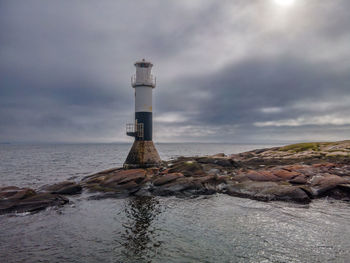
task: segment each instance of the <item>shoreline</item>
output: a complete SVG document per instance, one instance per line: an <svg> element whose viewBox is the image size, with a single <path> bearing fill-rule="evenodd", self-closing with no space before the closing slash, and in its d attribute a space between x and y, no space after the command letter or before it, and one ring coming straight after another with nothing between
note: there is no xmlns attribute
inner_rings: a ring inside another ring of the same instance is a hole
<svg viewBox="0 0 350 263"><path fill-rule="evenodd" d="M66 181L52 185L45 185L38 189L22 188L12 186L0 187L0 214L23 212L35 212L51 206L59 206L69 203L68 195L77 195L84 191L91 193L91 199L115 198L124 198L130 196L168 196L189 197L219 193L262 201L281 201L301 203L310 203L314 199L328 197L346 201L350 201L350 141L334 142L305 143L255 150L232 155L218 154L210 156L188 157L181 157L168 161L163 161L161 167L132 169L113 168L84 177L80 182Z"/></svg>

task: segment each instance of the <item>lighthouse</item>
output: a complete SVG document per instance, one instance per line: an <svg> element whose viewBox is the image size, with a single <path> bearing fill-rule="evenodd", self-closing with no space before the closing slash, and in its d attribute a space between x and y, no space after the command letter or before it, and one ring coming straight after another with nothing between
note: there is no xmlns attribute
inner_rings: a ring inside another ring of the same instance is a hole
<svg viewBox="0 0 350 263"><path fill-rule="evenodd" d="M126 134L135 138L133 145L128 155L124 164L124 168L142 168L158 166L162 162L152 140L152 92L156 85L156 80L151 73L153 65L152 63L142 59L142 61L138 61L134 64L136 68L136 74L131 77L131 85L135 92L135 122L127 125L126 130Z"/></svg>

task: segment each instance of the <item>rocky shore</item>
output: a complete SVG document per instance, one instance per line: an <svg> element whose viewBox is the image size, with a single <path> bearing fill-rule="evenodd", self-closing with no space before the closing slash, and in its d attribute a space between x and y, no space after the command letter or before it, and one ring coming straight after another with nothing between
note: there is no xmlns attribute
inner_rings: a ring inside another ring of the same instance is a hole
<svg viewBox="0 0 350 263"><path fill-rule="evenodd" d="M275 200L302 203L309 203L313 199L327 197L346 201L350 201L350 141L328 143L305 143L273 148L256 150L238 154L229 155L219 154L211 156L197 157L181 157L165 162L159 167L143 169L130 169L116 168L107 170L88 176L77 182L63 182L54 185L44 186L38 189L20 188L12 186L0 187L0 214L19 212L33 212L52 206L64 205L69 202L68 195L76 195L84 191L91 193L89 198L93 199L112 198L119 198L131 196L163 196L194 197L200 195L209 195L218 193L270 202Z"/></svg>

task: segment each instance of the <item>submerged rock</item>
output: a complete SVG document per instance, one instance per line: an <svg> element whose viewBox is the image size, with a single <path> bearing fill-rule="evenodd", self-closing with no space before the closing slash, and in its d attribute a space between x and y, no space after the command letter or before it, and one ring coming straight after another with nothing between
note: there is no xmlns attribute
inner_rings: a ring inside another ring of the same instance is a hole
<svg viewBox="0 0 350 263"><path fill-rule="evenodd" d="M42 210L48 207L53 206L64 205L70 201L64 197L57 194L45 193L36 193L33 189L25 188L12 187L4 187L0 188L0 214L11 213L35 212L36 211Z"/></svg>
<svg viewBox="0 0 350 263"><path fill-rule="evenodd" d="M71 195L77 194L81 193L82 189L81 185L74 182L66 181L59 183L42 187L41 186L40 190L54 194Z"/></svg>

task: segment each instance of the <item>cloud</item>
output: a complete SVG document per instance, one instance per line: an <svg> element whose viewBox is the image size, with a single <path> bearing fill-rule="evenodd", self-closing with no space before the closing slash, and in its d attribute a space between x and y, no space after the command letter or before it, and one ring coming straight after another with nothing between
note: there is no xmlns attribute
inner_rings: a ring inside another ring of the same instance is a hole
<svg viewBox="0 0 350 263"><path fill-rule="evenodd" d="M326 1L296 1L293 6L286 8L277 7L273 1L257 0L216 1L212 0L146 1L66 1L46 2L34 0L26 2L8 1L0 3L0 86L0 141L87 141L91 142L130 141L125 135L124 124L133 120L133 91L130 85L130 77L134 72L133 62L144 57L155 64L153 72L157 77L157 87L154 91L155 126L155 141L230 141L235 142L299 140L311 138L317 128L321 127L320 138L346 139L349 133L349 106L350 62L349 1L342 0Z"/></svg>

